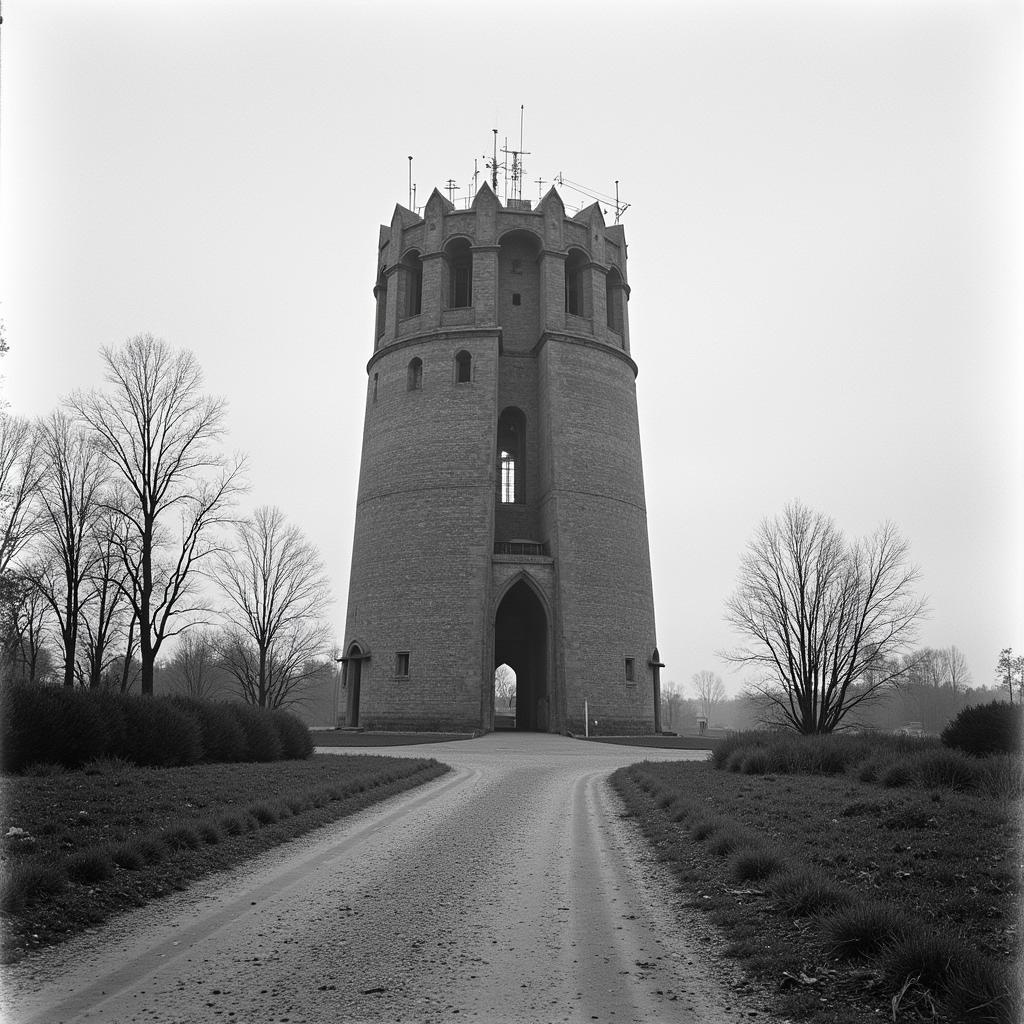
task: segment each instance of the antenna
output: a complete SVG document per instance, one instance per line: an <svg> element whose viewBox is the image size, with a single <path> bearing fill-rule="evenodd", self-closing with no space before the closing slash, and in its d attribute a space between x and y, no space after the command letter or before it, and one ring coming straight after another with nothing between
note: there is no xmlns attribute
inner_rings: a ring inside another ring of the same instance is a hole
<svg viewBox="0 0 1024 1024"><path fill-rule="evenodd" d="M619 223L621 216L632 205L619 199L619 181L615 180L615 193L614 197L565 179L563 173L559 172L555 179L555 183L561 187L566 187L589 199L613 205L615 212L615 223Z"/></svg>
<svg viewBox="0 0 1024 1024"><path fill-rule="evenodd" d="M413 210L414 196L412 181L412 166L413 156L409 154L408 159L409 163L408 167L409 185L408 198L409 208Z"/></svg>
<svg viewBox="0 0 1024 1024"><path fill-rule="evenodd" d="M454 206L454 192L461 189L452 178L449 178L445 187L449 194L449 200Z"/></svg>

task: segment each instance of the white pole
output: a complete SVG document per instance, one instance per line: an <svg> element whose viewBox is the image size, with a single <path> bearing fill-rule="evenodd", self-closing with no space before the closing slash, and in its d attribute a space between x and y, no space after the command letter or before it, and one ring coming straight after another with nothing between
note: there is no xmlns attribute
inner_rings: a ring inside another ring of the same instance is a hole
<svg viewBox="0 0 1024 1024"><path fill-rule="evenodd" d="M584 705L585 731L585 737L589 739L589 717L588 702L585 698Z"/></svg>

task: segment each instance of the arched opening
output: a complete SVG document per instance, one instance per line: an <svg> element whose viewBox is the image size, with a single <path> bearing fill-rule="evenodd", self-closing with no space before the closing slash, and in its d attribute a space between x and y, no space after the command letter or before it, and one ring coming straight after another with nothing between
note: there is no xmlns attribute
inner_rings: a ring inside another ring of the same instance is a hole
<svg viewBox="0 0 1024 1024"><path fill-rule="evenodd" d="M494 645L495 667L506 664L515 672L516 694L516 714L515 729L547 732L550 724L550 712L547 673L548 630L546 613L538 596L525 580L520 580L506 593L496 612L494 628Z"/></svg>
<svg viewBox="0 0 1024 1024"><path fill-rule="evenodd" d="M386 326L387 280L384 270L382 268L373 292L376 300L376 315L375 336L378 341L384 335Z"/></svg>
<svg viewBox="0 0 1024 1024"><path fill-rule="evenodd" d="M565 264L565 309L568 314L581 317L590 316L589 276L585 272L590 260L586 253L578 249L570 249Z"/></svg>
<svg viewBox="0 0 1024 1024"><path fill-rule="evenodd" d="M472 379L472 358L469 352L463 350L457 353L455 357L455 379L456 383L470 383Z"/></svg>
<svg viewBox="0 0 1024 1024"><path fill-rule="evenodd" d="M410 362L408 368L408 380L407 385L409 391L422 389L423 362L419 357L415 357Z"/></svg>
<svg viewBox="0 0 1024 1024"><path fill-rule="evenodd" d="M624 332L624 290L621 276L616 268L612 268L606 276L606 306L607 328L621 336Z"/></svg>
<svg viewBox="0 0 1024 1024"><path fill-rule="evenodd" d="M517 677L515 671L507 664L503 663L496 668L494 678L494 729L514 729L516 721L517 699Z"/></svg>
<svg viewBox="0 0 1024 1024"><path fill-rule="evenodd" d="M499 492L498 496L500 504L521 504L525 501L524 492L525 468L525 416L519 408L509 407L502 411L498 423L497 439L499 474Z"/></svg>
<svg viewBox="0 0 1024 1024"><path fill-rule="evenodd" d="M344 660L344 682L346 690L346 725L351 728L357 727L359 723L359 709L362 667L365 656L358 644L354 643L349 646L348 654Z"/></svg>
<svg viewBox="0 0 1024 1024"><path fill-rule="evenodd" d="M417 250L411 250L402 257L401 264L401 284L400 307L403 316L408 317L420 314L422 310L422 290L423 272L420 254Z"/></svg>
<svg viewBox="0 0 1024 1024"><path fill-rule="evenodd" d="M447 308L463 308L472 306L472 277L473 263L470 242L464 238L457 238L451 240L445 247L445 266L447 274Z"/></svg>
<svg viewBox="0 0 1024 1024"><path fill-rule="evenodd" d="M539 339L541 321L541 285L540 258L542 249L541 240L530 232L518 229L506 233L500 238L498 260L499 277L498 310L502 329L503 349L512 353L532 349Z"/></svg>

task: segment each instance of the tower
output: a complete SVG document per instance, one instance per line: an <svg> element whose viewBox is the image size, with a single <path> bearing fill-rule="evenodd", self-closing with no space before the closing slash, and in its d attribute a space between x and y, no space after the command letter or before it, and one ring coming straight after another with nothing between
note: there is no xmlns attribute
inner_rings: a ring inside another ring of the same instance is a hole
<svg viewBox="0 0 1024 1024"><path fill-rule="evenodd" d="M379 238L374 349L367 366L368 383L344 649L346 722L375 729L492 729L494 668L504 662L516 671L518 728L583 733L586 701L592 733L640 733L658 729L659 673L635 385L637 368L630 355L624 231L620 225L607 226L597 203L569 218L555 188L533 207L529 200L500 201L485 183L468 209L459 210L435 189L420 216L399 205Z"/></svg>

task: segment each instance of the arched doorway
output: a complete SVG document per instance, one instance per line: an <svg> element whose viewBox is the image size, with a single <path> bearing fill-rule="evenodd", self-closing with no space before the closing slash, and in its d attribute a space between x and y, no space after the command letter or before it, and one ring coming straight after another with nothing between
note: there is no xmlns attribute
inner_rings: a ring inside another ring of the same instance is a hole
<svg viewBox="0 0 1024 1024"><path fill-rule="evenodd" d="M344 662L344 676L346 688L346 724L350 729L359 726L359 708L362 665L365 656L358 644L353 643L350 647Z"/></svg>
<svg viewBox="0 0 1024 1024"><path fill-rule="evenodd" d="M516 682L516 729L548 732L550 721L550 712L547 673L547 616L540 600L533 590L524 580L520 580L506 593L496 612L494 628L494 667L506 664L514 670Z"/></svg>

